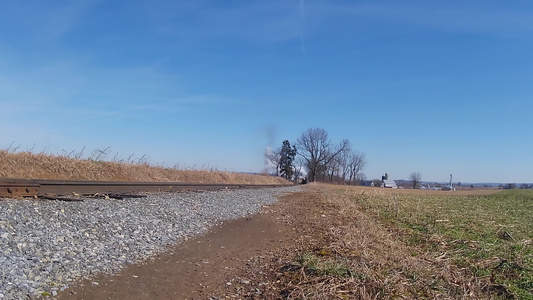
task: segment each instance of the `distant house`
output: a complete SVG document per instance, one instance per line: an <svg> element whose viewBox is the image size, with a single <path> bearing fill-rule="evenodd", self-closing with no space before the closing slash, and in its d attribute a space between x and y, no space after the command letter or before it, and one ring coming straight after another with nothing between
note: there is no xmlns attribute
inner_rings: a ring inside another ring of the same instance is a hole
<svg viewBox="0 0 533 300"><path fill-rule="evenodd" d="M383 182L382 187L387 188L392 188L397 189L398 187L395 181L393 180L383 180Z"/></svg>
<svg viewBox="0 0 533 300"><path fill-rule="evenodd" d="M437 184L431 184L427 183L429 184L421 184L420 189L429 190L439 190L443 189L441 187L436 185Z"/></svg>
<svg viewBox="0 0 533 300"><path fill-rule="evenodd" d="M445 191L456 191L456 188L452 185L445 185L444 187L443 185L441 189Z"/></svg>
<svg viewBox="0 0 533 300"><path fill-rule="evenodd" d="M370 180L361 180L360 183L361 186L374 186L374 182Z"/></svg>

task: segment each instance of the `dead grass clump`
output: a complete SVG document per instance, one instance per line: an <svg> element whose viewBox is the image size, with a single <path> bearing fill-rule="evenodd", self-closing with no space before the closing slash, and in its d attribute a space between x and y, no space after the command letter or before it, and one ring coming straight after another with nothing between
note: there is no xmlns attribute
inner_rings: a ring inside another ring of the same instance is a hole
<svg viewBox="0 0 533 300"><path fill-rule="evenodd" d="M354 299L423 298L427 299L444 298L469 298L484 299L492 296L483 290L486 285L486 281L476 276L468 269L457 265L435 245L442 243L444 239L438 235L429 235L434 240L427 242L435 247L430 249L427 244L419 245L410 241L412 235L396 223L387 221L387 217L401 216L403 208L398 197L395 201L388 190L338 187L312 184L307 199L307 209L303 235L308 237L306 250L301 251L283 271L280 280L285 287L283 295L289 299ZM389 202L386 206L388 216L384 218L365 201L378 199L384 199ZM360 201L354 201L354 197L358 197Z"/></svg>
<svg viewBox="0 0 533 300"><path fill-rule="evenodd" d="M286 184L290 182L280 177L216 171L198 170L180 170L173 168L168 168L152 166L145 162L137 163L131 163L90 159L81 159L67 155L52 155L43 153L19 152L15 153L7 150L0 150L0 178L50 179L65 180L125 181L170 182L199 183L255 184Z"/></svg>

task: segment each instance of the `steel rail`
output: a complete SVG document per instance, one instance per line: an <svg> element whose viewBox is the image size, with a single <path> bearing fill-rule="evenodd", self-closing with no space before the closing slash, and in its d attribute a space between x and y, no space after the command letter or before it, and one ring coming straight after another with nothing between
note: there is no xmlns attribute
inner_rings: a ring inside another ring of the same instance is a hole
<svg viewBox="0 0 533 300"><path fill-rule="evenodd" d="M26 179L0 178L0 197L18 198L25 197L42 197L50 195L62 196L66 195L101 194L118 194L148 192L168 192L191 191L217 190L247 188L256 188L277 187L290 186L289 184L285 185L232 184L189 183L177 182L133 182L111 181L84 181L62 180L42 180Z"/></svg>

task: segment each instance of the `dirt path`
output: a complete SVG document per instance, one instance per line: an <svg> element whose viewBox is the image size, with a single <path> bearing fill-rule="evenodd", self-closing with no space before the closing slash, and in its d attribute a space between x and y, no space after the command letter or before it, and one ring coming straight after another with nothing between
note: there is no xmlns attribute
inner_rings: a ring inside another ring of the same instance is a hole
<svg viewBox="0 0 533 300"><path fill-rule="evenodd" d="M293 250L299 247L297 229L292 218L299 201L293 201L304 194L285 196L279 203L264 208L262 212L246 218L228 221L212 230L207 234L184 242L170 251L142 264L132 266L113 276L102 276L84 281L59 294L60 299L223 299L231 295L235 298L245 297L263 299L277 297L267 283L273 279L268 277L269 265L273 257L281 261L282 257L292 255Z"/></svg>
<svg viewBox="0 0 533 300"><path fill-rule="evenodd" d="M166 253L142 264L131 266L115 276L104 276L85 281L61 293L59 299L207 299L211 300L228 299L386 299L400 297L410 299L455 299L459 298L490 299L501 296L498 291L483 290L482 286L491 286L488 277L477 279L464 268L460 268L447 260L441 259L442 251L433 252L411 242L409 232L384 222L360 209L351 199L356 195L364 197L366 192L377 197L386 191L380 189L354 188L351 193L344 193L345 187L333 187L317 186L310 184L304 191L284 196L276 204L263 208L261 213L242 219L229 221L215 228L204 236L189 240ZM440 243L430 242L438 249Z"/></svg>

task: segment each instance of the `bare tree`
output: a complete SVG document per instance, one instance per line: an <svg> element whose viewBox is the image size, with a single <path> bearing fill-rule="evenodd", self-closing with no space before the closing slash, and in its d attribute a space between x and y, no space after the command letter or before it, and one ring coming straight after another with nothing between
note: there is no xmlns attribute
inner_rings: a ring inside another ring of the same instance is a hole
<svg viewBox="0 0 533 300"><path fill-rule="evenodd" d="M409 176L410 181L412 182L413 188L414 189L416 189L418 185L419 185L422 178L421 174L418 172L412 172Z"/></svg>
<svg viewBox="0 0 533 300"><path fill-rule="evenodd" d="M331 178L335 178L337 182L350 185L354 183L357 178L358 180L359 175L366 165L365 155L354 150L347 148L338 155L331 163L334 173L329 175Z"/></svg>
<svg viewBox="0 0 533 300"><path fill-rule="evenodd" d="M297 140L297 147L299 150L298 154L305 159L308 172L308 177L310 182L315 181L316 177L324 172L329 163L340 153L350 147L349 141L345 139L335 147L333 147L328 137L328 133L323 129L319 128L310 128L303 133Z"/></svg>
<svg viewBox="0 0 533 300"><path fill-rule="evenodd" d="M340 152L338 156L337 154L337 157L333 158L327 166L326 164L326 170L329 182L334 182L339 180L340 178L340 171L342 167L342 162L340 158Z"/></svg>
<svg viewBox="0 0 533 300"><path fill-rule="evenodd" d="M265 150L265 165L267 166L270 164L275 166L276 170L275 176L279 176L280 171L281 149L278 149L274 150L269 147Z"/></svg>
<svg viewBox="0 0 533 300"><path fill-rule="evenodd" d="M359 152L353 151L350 156L349 159L349 184L351 185L356 179L360 177L362 171L366 165L366 158L364 154Z"/></svg>
<svg viewBox="0 0 533 300"><path fill-rule="evenodd" d="M294 179L295 183L298 183L300 178L301 176L302 178L304 174L303 171L305 163L303 159L301 157L297 157L294 162L293 166L294 170Z"/></svg>
<svg viewBox="0 0 533 300"><path fill-rule="evenodd" d="M349 180L348 180L350 172L350 159L352 152L350 151L345 151L340 154L338 159L340 163L340 168L339 172L341 173L339 175L342 179L345 184L347 180L349 185L350 184Z"/></svg>

